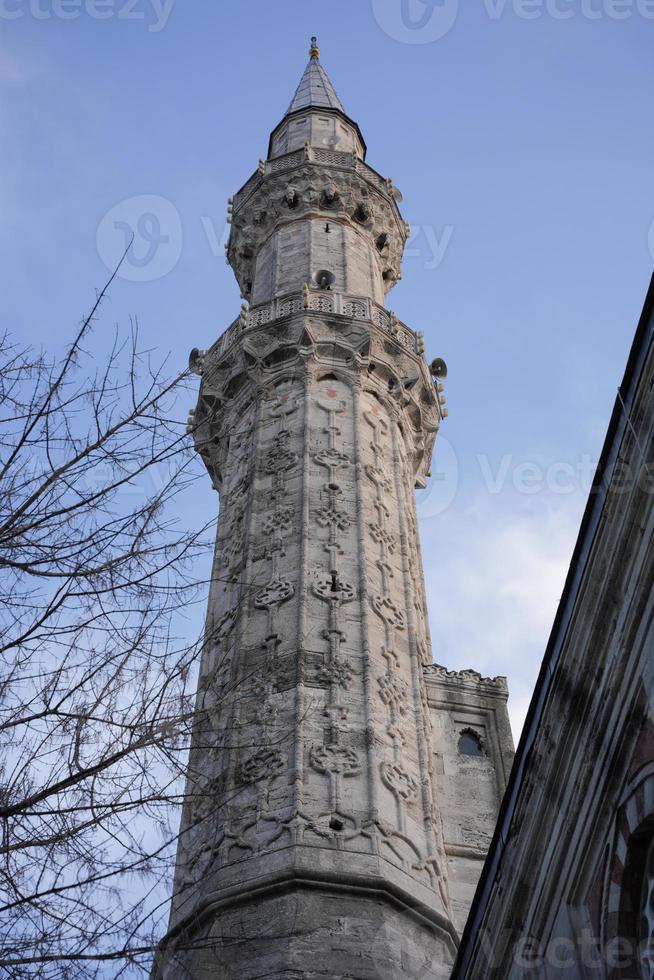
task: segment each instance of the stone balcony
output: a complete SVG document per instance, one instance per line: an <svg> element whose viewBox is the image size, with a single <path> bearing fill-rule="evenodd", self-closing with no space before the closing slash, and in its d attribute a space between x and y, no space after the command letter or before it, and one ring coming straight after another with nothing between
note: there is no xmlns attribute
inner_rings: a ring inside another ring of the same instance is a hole
<svg viewBox="0 0 654 980"><path fill-rule="evenodd" d="M241 208L256 188L263 177L293 169L307 161L331 167L354 170L378 189L393 196L396 192L391 181L383 177L353 153L346 153L327 148L314 147L308 145L303 148L273 159L260 162L259 168L235 195L233 201L233 209L235 213Z"/></svg>
<svg viewBox="0 0 654 980"><path fill-rule="evenodd" d="M211 348L211 357L220 357L231 345L240 331L245 332L251 328L274 322L301 312L332 315L346 318L371 322L392 336L409 352L418 356L422 355L422 334L413 330L398 319L395 314L368 298L321 290L311 290L307 293L301 292L288 293L269 302L248 307L244 305L241 316L232 323Z"/></svg>

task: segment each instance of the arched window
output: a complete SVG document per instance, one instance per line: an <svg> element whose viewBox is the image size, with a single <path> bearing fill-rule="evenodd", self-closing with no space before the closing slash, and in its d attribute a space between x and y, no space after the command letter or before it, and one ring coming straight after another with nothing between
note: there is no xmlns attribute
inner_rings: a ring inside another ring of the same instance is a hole
<svg viewBox="0 0 654 980"><path fill-rule="evenodd" d="M484 755L481 739L477 734L471 730L467 729L461 733L458 744L458 750L461 755L479 757Z"/></svg>
<svg viewBox="0 0 654 980"><path fill-rule="evenodd" d="M625 790L620 806L615 815L614 840L607 870L602 915L604 922L605 946L621 942L624 955L619 965L611 974L611 980L654 980L654 763L650 763Z"/></svg>
<svg viewBox="0 0 654 980"><path fill-rule="evenodd" d="M651 837L647 846L640 892L638 932L642 977L646 980L654 980L654 837Z"/></svg>

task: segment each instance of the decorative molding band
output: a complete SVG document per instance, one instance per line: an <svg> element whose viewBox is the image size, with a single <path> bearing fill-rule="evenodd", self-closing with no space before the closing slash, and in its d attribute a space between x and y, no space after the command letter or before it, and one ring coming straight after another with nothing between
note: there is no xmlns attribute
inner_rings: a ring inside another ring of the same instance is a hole
<svg viewBox="0 0 654 980"><path fill-rule="evenodd" d="M168 949L174 950L176 943L180 941L184 942L204 924L208 918L231 906L245 904L271 894L303 889L328 891L361 895L386 901L433 931L455 957L459 942L459 936L451 922L445 916L398 885L386 879L364 875L331 874L326 870L319 873L296 868L291 870L285 869L245 886L241 884L225 888L221 895L210 896L174 927L161 943L155 957L155 964L152 976L158 978L162 976L163 960Z"/></svg>
<svg viewBox="0 0 654 980"><path fill-rule="evenodd" d="M493 678L484 677L478 672L472 669L457 670L449 670L443 666L435 663L422 667L427 681L441 681L454 686L466 685L481 686L491 686L497 689L498 693L509 694L506 676L497 676Z"/></svg>
<svg viewBox="0 0 654 980"><path fill-rule="evenodd" d="M389 194L389 182L367 164L351 153L346 153L327 148L307 146L306 149L296 150L282 156L263 161L263 165L250 177L233 198L234 213L238 211L249 198L264 177L296 168L307 161L330 167L338 167L349 170L355 170L381 192Z"/></svg>
<svg viewBox="0 0 654 980"><path fill-rule="evenodd" d="M206 362L219 359L241 334L246 335L250 330L299 313L324 315L328 314L372 323L395 339L404 349L417 356L422 356L422 346L419 334L398 319L393 312L365 297L338 293L309 291L308 298L305 293L299 292L283 295L267 303L246 307L242 314L225 330L216 343L206 351L192 369L195 373L202 374Z"/></svg>

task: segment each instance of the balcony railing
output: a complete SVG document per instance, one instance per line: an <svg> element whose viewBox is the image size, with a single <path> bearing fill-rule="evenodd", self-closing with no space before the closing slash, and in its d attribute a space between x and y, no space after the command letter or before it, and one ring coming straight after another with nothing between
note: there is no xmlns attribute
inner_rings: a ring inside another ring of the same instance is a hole
<svg viewBox="0 0 654 980"><path fill-rule="evenodd" d="M354 169L381 190L387 190L387 181L372 168L352 153L346 153L331 149L307 145L305 148L265 161L261 161L260 167L237 193L234 198L233 205L234 211L238 210L250 196L264 175L282 172L286 170L294 169L306 160L327 166Z"/></svg>
<svg viewBox="0 0 654 980"><path fill-rule="evenodd" d="M302 292L283 295L265 303L243 308L242 315L230 325L210 350L212 358L218 358L231 346L239 333L264 324L271 323L300 312L327 314L371 322L391 336L413 354L421 354L421 336L403 323L390 311L368 298L327 291L309 291L308 295Z"/></svg>

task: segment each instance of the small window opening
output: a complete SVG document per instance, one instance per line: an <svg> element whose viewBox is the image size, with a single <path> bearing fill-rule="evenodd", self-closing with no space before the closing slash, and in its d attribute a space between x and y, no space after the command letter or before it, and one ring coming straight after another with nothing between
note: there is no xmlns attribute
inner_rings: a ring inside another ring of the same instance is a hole
<svg viewBox="0 0 654 980"><path fill-rule="evenodd" d="M483 751L480 737L475 733L469 730L461 732L458 744L459 754L468 756L479 757L483 756Z"/></svg>

